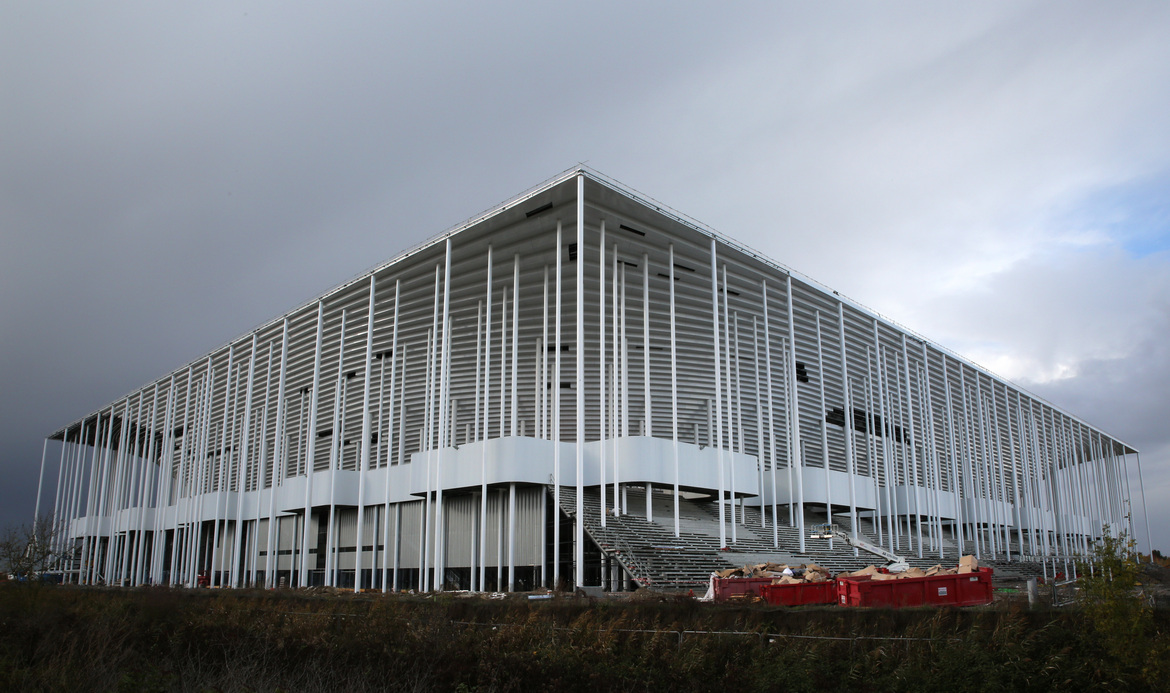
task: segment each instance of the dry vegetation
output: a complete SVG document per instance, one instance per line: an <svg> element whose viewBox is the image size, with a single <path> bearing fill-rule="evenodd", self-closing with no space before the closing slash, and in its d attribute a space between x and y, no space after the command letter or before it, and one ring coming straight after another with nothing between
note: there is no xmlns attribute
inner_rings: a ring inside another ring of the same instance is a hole
<svg viewBox="0 0 1170 693"><path fill-rule="evenodd" d="M1130 647L1131 658L1101 656L1116 651L1096 629L1086 627L1083 611L1029 611L1018 606L963 610L784 609L754 605L731 606L703 605L688 599L645 597L620 601L565 598L548 600L459 598L453 595L384 597L276 592L85 589L0 583L0 690L314 691L415 690L464 691L525 690L713 690L857 690L1166 690L1166 673L1156 660L1165 653L1170 614L1155 612L1148 640Z"/></svg>

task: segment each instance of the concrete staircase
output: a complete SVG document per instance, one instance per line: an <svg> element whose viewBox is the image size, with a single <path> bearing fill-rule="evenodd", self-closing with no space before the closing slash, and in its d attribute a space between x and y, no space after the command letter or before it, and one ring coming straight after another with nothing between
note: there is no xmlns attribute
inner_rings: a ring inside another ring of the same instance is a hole
<svg viewBox="0 0 1170 693"><path fill-rule="evenodd" d="M679 537L674 535L673 497L669 494L652 493L652 520L646 520L645 491L637 486L626 488L627 512L621 516L607 515L605 527L601 527L600 489L593 487L583 490L584 532L606 555L617 562L638 586L667 591L705 588L712 571L767 562L791 564L816 563L834 574L885 562L880 557L860 550L855 557L853 548L841 541L830 542L806 537L804 553L800 551L799 530L788 525L786 508L780 510L775 545L770 508L765 508L763 518L757 505L734 509L736 521L734 541L730 521L725 524L726 548L720 549L719 504L706 500L679 499ZM899 554L906 556L910 565L925 569L939 563L949 567L957 564L959 555L947 536L943 538L944 558L939 559L937 546L932 550L925 544L922 558L917 558L917 544L909 551L911 537L901 534ZM576 489L567 486L560 489L560 509L571 519L576 515ZM878 544L872 521L862 518L858 531L873 543ZM824 513L808 510L805 519L806 531L825 521ZM852 531L848 515L833 515L833 521L846 531ZM1011 563L1024 569L1032 564ZM606 504L612 509L612 495ZM724 511L730 517L730 507Z"/></svg>

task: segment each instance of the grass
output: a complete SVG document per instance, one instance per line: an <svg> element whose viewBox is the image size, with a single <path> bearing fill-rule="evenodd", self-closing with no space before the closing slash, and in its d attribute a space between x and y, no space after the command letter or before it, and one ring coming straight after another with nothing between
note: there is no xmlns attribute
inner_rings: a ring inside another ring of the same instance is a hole
<svg viewBox="0 0 1170 693"><path fill-rule="evenodd" d="M686 599L649 597L615 600L556 599L547 601L466 599L453 596L320 595L293 591L189 591L152 588L131 590L40 587L37 599L28 599L25 585L0 584L0 690L141 691L314 691L318 690L567 691L775 690L779 691L992 690L1168 690L1164 668L1142 666L1103 656L1107 645L1079 611L1030 611L1021 608L886 610L705 605ZM1152 649L1134 655L1152 658L1165 651L1170 614L1158 612Z"/></svg>

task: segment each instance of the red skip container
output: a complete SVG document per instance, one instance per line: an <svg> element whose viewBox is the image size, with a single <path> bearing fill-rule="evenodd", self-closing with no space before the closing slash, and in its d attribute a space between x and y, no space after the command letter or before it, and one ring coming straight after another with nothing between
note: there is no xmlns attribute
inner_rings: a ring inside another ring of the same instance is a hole
<svg viewBox="0 0 1170 693"><path fill-rule="evenodd" d="M836 581L837 591L837 603L842 606L871 607L908 607L928 605L943 606L971 606L992 603L992 568L980 568L976 572L952 575L938 575L926 577L883 580L872 580L869 576L841 578Z"/></svg>
<svg viewBox="0 0 1170 693"><path fill-rule="evenodd" d="M757 597L761 596L760 588L770 585L774 578L768 577L762 578L713 578L714 596L714 602L722 602L734 596L748 595Z"/></svg>
<svg viewBox="0 0 1170 693"><path fill-rule="evenodd" d="M769 605L796 606L822 604L835 604L837 600L837 584L833 579L820 582L783 584L770 584L760 587L761 595Z"/></svg>

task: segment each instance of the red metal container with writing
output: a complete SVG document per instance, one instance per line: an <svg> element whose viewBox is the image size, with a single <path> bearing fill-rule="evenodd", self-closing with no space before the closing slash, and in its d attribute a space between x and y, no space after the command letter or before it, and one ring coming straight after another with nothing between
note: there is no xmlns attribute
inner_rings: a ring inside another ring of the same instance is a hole
<svg viewBox="0 0 1170 693"><path fill-rule="evenodd" d="M774 578L768 577L762 578L713 578L714 596L714 602L722 602L734 596L750 596L757 597L761 596L760 589L764 586L770 585Z"/></svg>
<svg viewBox="0 0 1170 693"><path fill-rule="evenodd" d="M837 603L837 584L833 579L820 582L815 582L765 585L760 588L761 595L769 605L777 605L794 606Z"/></svg>
<svg viewBox="0 0 1170 693"><path fill-rule="evenodd" d="M882 580L873 580L868 576L840 578L836 581L837 589L837 603L842 606L877 607L907 607L928 605L943 606L971 606L992 603L992 569L981 568L974 572L951 575L938 575L925 577Z"/></svg>

